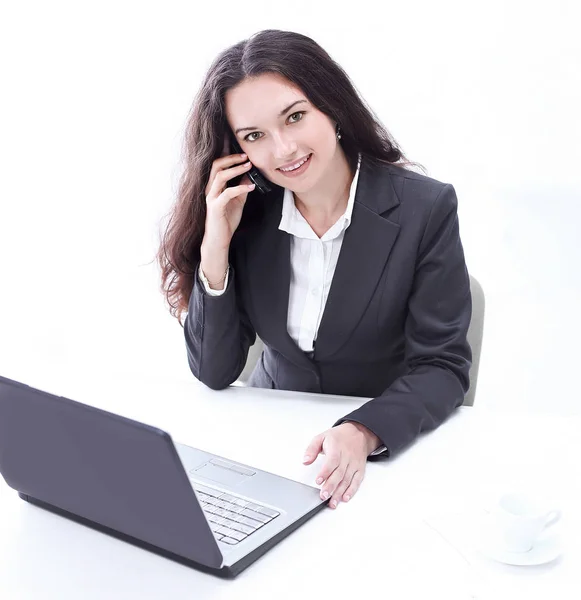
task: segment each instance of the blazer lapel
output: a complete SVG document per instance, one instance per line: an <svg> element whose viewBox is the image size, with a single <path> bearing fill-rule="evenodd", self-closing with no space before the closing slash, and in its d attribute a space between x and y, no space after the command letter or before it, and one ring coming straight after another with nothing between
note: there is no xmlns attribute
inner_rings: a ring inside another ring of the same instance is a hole
<svg viewBox="0 0 581 600"><path fill-rule="evenodd" d="M287 327L290 280L291 275L290 252L290 235L278 228L282 214L283 188L276 187L265 200L267 211L258 233L249 248L248 265L252 266L248 271L249 285L254 317L259 337L261 332L265 331L265 340L297 366L310 369L314 368L312 362L289 335Z"/></svg>
<svg viewBox="0 0 581 600"><path fill-rule="evenodd" d="M314 360L328 358L340 349L360 320L375 291L400 229L399 225L380 215L400 203L393 187L391 177L387 167L371 165L362 157L351 221L346 231L316 340Z"/></svg>

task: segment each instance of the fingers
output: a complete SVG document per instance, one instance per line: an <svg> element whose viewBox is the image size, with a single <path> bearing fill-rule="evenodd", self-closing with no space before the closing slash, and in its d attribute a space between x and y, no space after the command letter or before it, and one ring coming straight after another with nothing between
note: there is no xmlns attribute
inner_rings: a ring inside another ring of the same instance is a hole
<svg viewBox="0 0 581 600"><path fill-rule="evenodd" d="M316 483L324 483L321 489L321 497L324 501L331 496L343 478L345 474L347 466L347 459L343 460L340 452L332 451L327 454L327 459L317 478Z"/></svg>
<svg viewBox="0 0 581 600"><path fill-rule="evenodd" d="M307 448L303 461L305 465L311 464L315 461L317 457L322 450L322 447L324 439L324 434L319 434L313 439Z"/></svg>
<svg viewBox="0 0 581 600"><path fill-rule="evenodd" d="M219 196L217 200L213 203L213 207L217 210L222 210L229 204L232 199L240 197L243 207L247 198L247 194L254 189L254 184L245 184L226 188Z"/></svg>
<svg viewBox="0 0 581 600"><path fill-rule="evenodd" d="M364 473L364 467L359 468L351 462L343 472L343 476L339 479L338 483L333 479L336 473L340 473L342 469L337 469L331 477L329 481L323 486L323 490L334 489L330 494L330 498L329 506L334 509L338 506L340 502L348 502L357 491L363 479Z"/></svg>
<svg viewBox="0 0 581 600"><path fill-rule="evenodd" d="M354 474L350 484L344 493L342 498L344 502L348 502L358 490L364 476L363 470L357 470Z"/></svg>
<svg viewBox="0 0 581 600"><path fill-rule="evenodd" d="M215 176L208 195L214 198L216 198L223 192L227 182L238 175L246 173L251 167L250 161L249 161L241 165L218 171Z"/></svg>
<svg viewBox="0 0 581 600"><path fill-rule="evenodd" d="M241 162L247 160L247 156L245 153L241 154L236 154L232 153L222 157L218 158L213 161L212 169L218 171L229 167L233 165Z"/></svg>
<svg viewBox="0 0 581 600"><path fill-rule="evenodd" d="M246 155L235 154L219 158L213 161L211 171L206 188L205 193L206 196L210 195L214 186L216 179L219 174L228 172L229 176L225 176L221 183L222 188L230 178L247 170L250 165L249 163L245 170L238 167L238 173L234 172L235 171L230 172L230 168L239 163L247 158Z"/></svg>
<svg viewBox="0 0 581 600"><path fill-rule="evenodd" d="M343 499L344 494L351 483L355 470L352 465L349 465L345 472L343 477L336 487L332 494L329 504L331 508L336 508Z"/></svg>

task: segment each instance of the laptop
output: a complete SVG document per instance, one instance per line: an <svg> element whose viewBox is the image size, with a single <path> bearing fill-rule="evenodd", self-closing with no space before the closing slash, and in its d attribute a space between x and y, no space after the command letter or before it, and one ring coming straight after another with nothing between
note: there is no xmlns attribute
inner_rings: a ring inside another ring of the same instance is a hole
<svg viewBox="0 0 581 600"><path fill-rule="evenodd" d="M0 471L7 484L28 502L181 563L221 577L233 578L325 506L318 489L202 450L173 442L169 434L161 429L76 401L55 395L0 376Z"/></svg>

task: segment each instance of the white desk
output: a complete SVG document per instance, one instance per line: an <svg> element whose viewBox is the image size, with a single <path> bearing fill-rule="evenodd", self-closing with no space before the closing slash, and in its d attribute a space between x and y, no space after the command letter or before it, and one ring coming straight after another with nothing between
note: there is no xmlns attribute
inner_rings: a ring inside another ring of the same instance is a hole
<svg viewBox="0 0 581 600"><path fill-rule="evenodd" d="M461 408L449 421L392 460L369 463L361 489L348 504L322 511L232 581L220 580L29 505L0 479L0 598L10 600L152 598L240 599L389 598L394 600L427 598L464 599L580 599L581 585L578 574L581 563L581 495L579 459L581 455L581 416L498 414L476 408ZM195 381L176 383L117 379L113 384L89 384L82 378L41 386L38 381L27 383L166 429L176 441L199 447L312 485L323 456L311 467L301 465L305 448L312 437L365 401L361 399L242 388L213 392ZM539 567L509 567L483 557L457 535L466 532L471 515L498 493L533 482L552 493L565 514L561 524L564 552L559 559Z"/></svg>

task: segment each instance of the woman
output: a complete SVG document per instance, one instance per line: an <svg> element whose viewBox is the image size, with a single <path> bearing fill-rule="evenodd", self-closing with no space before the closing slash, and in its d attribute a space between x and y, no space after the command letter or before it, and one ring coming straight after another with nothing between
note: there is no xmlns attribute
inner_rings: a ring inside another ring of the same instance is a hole
<svg viewBox="0 0 581 600"><path fill-rule="evenodd" d="M197 379L218 390L238 379L257 334L265 348L248 382L252 386L374 398L315 437L307 447L304 464L311 464L321 452L327 457L316 480L332 508L354 496L363 479L367 457L381 454L389 457L411 443L420 432L436 428L462 402L469 385L471 353L466 337L472 310L469 281L459 234L455 188L410 170L401 150L360 98L344 72L314 40L294 32L265 30L221 53L210 68L190 114L185 141L185 166L178 197L158 253L164 290L173 315L180 319L185 311L184 329L190 368ZM271 189L264 193L250 185L248 171L256 166ZM232 154L227 140L232 133L245 154Z"/></svg>

